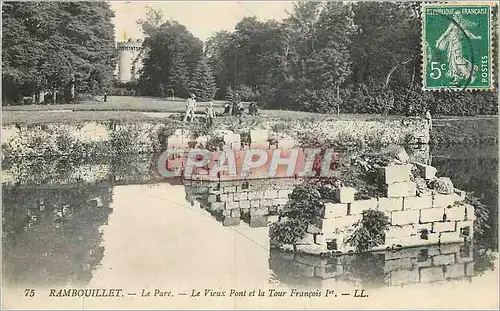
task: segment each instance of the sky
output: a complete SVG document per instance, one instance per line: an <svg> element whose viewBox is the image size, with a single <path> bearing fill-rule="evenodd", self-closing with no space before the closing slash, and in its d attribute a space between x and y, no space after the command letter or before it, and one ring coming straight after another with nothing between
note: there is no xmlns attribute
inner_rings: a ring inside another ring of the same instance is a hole
<svg viewBox="0 0 500 311"><path fill-rule="evenodd" d="M135 21L145 18L149 6L163 11L165 19L173 19L182 24L197 37L204 41L211 36L214 32L224 30L233 31L236 24L244 17L256 16L261 21L272 19L280 20L288 16L286 10L291 12L293 7L293 2L285 1L182 1L158 1L154 2L146 1L110 1L111 8L115 11L115 17L113 21L115 25L115 33L117 41L123 41L124 35L128 38L143 38L142 31Z"/></svg>

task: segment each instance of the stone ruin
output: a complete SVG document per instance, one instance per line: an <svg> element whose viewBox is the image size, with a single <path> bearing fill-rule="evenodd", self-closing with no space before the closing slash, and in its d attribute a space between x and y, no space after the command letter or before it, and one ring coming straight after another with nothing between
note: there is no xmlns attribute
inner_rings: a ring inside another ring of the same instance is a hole
<svg viewBox="0 0 500 311"><path fill-rule="evenodd" d="M294 186L300 182L299 180L281 179L276 179L272 180L263 180L231 181L203 183L192 181L185 184L187 194L199 201L201 207L208 211L225 226L238 226L242 220L246 221L252 227L264 227L273 222L277 221L279 213L288 201L288 197L293 190Z"/></svg>
<svg viewBox="0 0 500 311"><path fill-rule="evenodd" d="M475 215L473 206L465 203L465 192L454 187L450 179L446 177L436 177L437 170L433 166L415 162L410 162L404 151L402 157L397 157L386 166L379 169L383 183L384 195L374 198L359 200L355 200L356 189L349 187L340 187L335 190L335 201L326 203L320 214L307 229L305 236L296 243L296 251L313 254L336 253L350 253L356 250L344 242L354 232L354 224L361 220L363 211L371 209L381 211L388 217L391 224L389 229L385 234L385 244L377 246L374 250L399 248L462 242L472 239ZM282 249L293 250L293 245L283 245Z"/></svg>
<svg viewBox="0 0 500 311"><path fill-rule="evenodd" d="M304 237L296 243L296 251L313 254L354 252L354 248L343 242L354 232L354 224L361 220L363 211L371 209L381 211L390 219L391 227L385 234L385 243L374 250L461 242L472 238L475 217L473 206L465 203L465 192L454 187L450 179L446 177L436 177L437 169L427 164L411 161L404 148L396 147L391 151L392 160L384 167L380 168L381 180L384 194L369 199L355 200L356 189L349 187L341 187L336 190L335 201L325 203L325 207L309 227ZM277 213L286 205L291 189L276 191L271 189L255 191L250 190L242 181L267 178L265 165L260 172L253 172L243 180L238 180L233 176L209 176L209 168L195 168L191 176L183 176L187 180L200 182L209 181L204 204L207 210L221 218L224 225L230 226L239 224L242 217L248 216L255 219L273 216L262 223L270 223L276 220ZM211 136L201 136L193 140L183 133L176 133L167 139L169 148L206 148L215 137L218 143L215 150L230 150L239 151L251 148L259 148L271 151L275 149L290 149L296 146L296 142L286 137L271 137L275 134L265 130L250 130L248 138L227 130L218 130ZM293 250L293 245L283 245L282 249ZM169 159L172 166L175 159Z"/></svg>
<svg viewBox="0 0 500 311"><path fill-rule="evenodd" d="M246 139L245 134L236 134L229 130L218 130L214 132L212 136L200 136L195 139L190 138L188 134L182 131L178 130L172 136L168 137L167 144L168 148L174 148L186 150L189 148L201 148L199 149L211 148L216 151L234 150L235 154L237 169L241 168L243 160L244 150L253 149L268 150L268 161L260 167L250 169L248 174L243 179L237 171L237 176L233 176L226 172L222 172L217 176L210 176L210 169L207 167L202 168L194 167L190 176L182 176L188 180L193 180L214 182L249 179L258 179L269 178L269 167L272 157L272 152L277 149L284 151L294 148L297 144L295 140L277 133L271 133L267 130L256 129L249 131L249 140L245 141ZM167 161L167 169L171 169L180 164L184 170L186 163L183 162L179 163L179 159L186 159L181 155L171 156ZM280 167L276 174L276 178L291 177L286 175L285 170ZM297 171L301 169L301 165L297 165ZM287 156L282 153L283 158ZM216 156L215 151L213 155Z"/></svg>

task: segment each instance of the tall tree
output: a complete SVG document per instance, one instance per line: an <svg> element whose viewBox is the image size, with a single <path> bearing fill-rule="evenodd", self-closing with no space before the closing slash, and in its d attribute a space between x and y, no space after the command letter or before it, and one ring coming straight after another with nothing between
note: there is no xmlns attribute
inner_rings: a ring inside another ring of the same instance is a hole
<svg viewBox="0 0 500 311"><path fill-rule="evenodd" d="M189 73L186 65L182 57L179 53L175 53L172 58L172 64L170 74L170 81L169 88L175 92L173 93L180 97L187 97L189 94L187 87L189 82Z"/></svg>
<svg viewBox="0 0 500 311"><path fill-rule="evenodd" d="M233 60L233 54L231 50L234 39L234 35L226 31L215 32L215 34L206 40L205 47L205 57L207 57L209 63L213 70L217 85L219 86L219 90L216 94L216 98L224 98L224 90L226 90L231 83L234 83L234 77L231 71Z"/></svg>
<svg viewBox="0 0 500 311"><path fill-rule="evenodd" d="M200 100L205 101L212 100L214 97L217 90L216 82L211 68L206 58L202 58L198 63L190 82L190 91L196 95Z"/></svg>
<svg viewBox="0 0 500 311"><path fill-rule="evenodd" d="M164 14L162 10L153 8L154 7L147 6L148 10L146 14L146 18L137 20L136 23L142 27L143 32L147 37L151 37L160 26L165 22L164 19Z"/></svg>
<svg viewBox="0 0 500 311"><path fill-rule="evenodd" d="M349 50L353 33L356 28L353 21L353 12L350 4L345 4L341 2L327 2L323 7L317 21L315 33L316 41L314 48L305 61L306 66L305 71L307 77L313 83L313 87L318 89L331 88L342 84L350 77L351 71L351 60L349 54Z"/></svg>
<svg viewBox="0 0 500 311"><path fill-rule="evenodd" d="M154 96L162 96L160 90L167 91L169 87L174 87L175 94L182 94L186 92L185 78L183 74L193 72L203 53L203 44L201 40L195 37L182 25L175 21L167 21L154 31L151 36L146 38L147 46L147 52L143 63L144 63L138 83L139 88L142 93Z"/></svg>
<svg viewBox="0 0 500 311"><path fill-rule="evenodd" d="M404 85L418 82L417 76L419 67L420 42L419 3L400 3L382 2L378 3L360 2L353 5L355 23L359 27L352 46L351 53L354 62L353 67L354 74L352 82L363 82L371 78L383 84L391 82L399 82Z"/></svg>
<svg viewBox="0 0 500 311"><path fill-rule="evenodd" d="M114 29L111 19L114 15L107 3L103 2L40 2L36 3L20 2L10 2L4 4L2 14L3 38L2 51L4 59L2 76L4 97L9 99L52 88L64 89L74 76L77 81L77 92L88 92L92 83L100 89L107 87L111 81L116 60Z"/></svg>

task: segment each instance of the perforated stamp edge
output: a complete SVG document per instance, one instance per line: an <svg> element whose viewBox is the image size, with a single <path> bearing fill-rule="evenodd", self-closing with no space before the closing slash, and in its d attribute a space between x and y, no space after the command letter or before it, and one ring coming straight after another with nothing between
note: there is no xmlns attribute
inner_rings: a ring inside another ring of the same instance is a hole
<svg viewBox="0 0 500 311"><path fill-rule="evenodd" d="M421 72L422 90L433 92L446 92L469 91L495 91L495 76L494 65L495 49L493 39L494 35L493 28L493 23L499 22L493 18L493 12L496 2L422 2L420 6L420 16L421 28L420 45L421 67ZM426 51L424 43L425 42L425 16L424 12L426 7L441 7L444 6L490 6L489 27L489 37L490 41L489 45L490 49L489 53L490 71L490 87L484 87L480 88L476 87L455 87L457 88L449 87L439 87L429 88L425 85L426 73L426 67L425 63L426 57Z"/></svg>

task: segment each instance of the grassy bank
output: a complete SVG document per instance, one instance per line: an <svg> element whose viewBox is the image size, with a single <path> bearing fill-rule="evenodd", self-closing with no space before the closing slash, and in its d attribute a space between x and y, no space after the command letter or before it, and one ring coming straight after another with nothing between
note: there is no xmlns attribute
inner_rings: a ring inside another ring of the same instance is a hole
<svg viewBox="0 0 500 311"><path fill-rule="evenodd" d="M96 100L90 100L82 101L77 104L38 105L3 106L2 111L45 111L60 110L83 111L125 111L148 112L183 112L185 109L186 101L179 99L174 100L155 98L143 97L109 96L107 102ZM215 108L223 108L224 102L222 101L213 101ZM204 108L209 104L205 102L199 102L197 107Z"/></svg>
<svg viewBox="0 0 500 311"><path fill-rule="evenodd" d="M177 114L173 118L181 119L179 115L185 112L185 101L178 99L174 100L142 97L109 96L107 102L95 100L91 101L84 101L78 104L43 105L9 106L2 107L2 124L22 124L75 123L85 121L105 121L109 120L132 121L149 121L170 118L172 114ZM498 142L498 116L458 117L439 116L434 119L434 125L432 133L432 143L438 146L490 144ZM392 120L401 118L401 116L385 115L353 114L321 114L297 111L277 110L260 110L261 117L246 117L246 119L259 121L263 118L276 118L284 120L307 119L322 120L326 119L355 121L384 120ZM217 113L223 113L224 101L214 101L214 106ZM202 114L208 103L199 101L197 111L198 115ZM216 122L226 122L232 120L237 122L235 117L218 117Z"/></svg>
<svg viewBox="0 0 500 311"><path fill-rule="evenodd" d="M185 101L179 100L163 100L155 98L133 97L117 97L110 96L107 102L87 101L77 104L43 105L9 106L2 107L2 123L7 124L28 124L51 123L69 123L83 121L97 121L112 120L133 121L150 120L167 117L171 114L182 114L185 110ZM306 119L311 118L320 119L353 120L365 121L370 120L389 120L401 118L398 116L357 114L346 114L332 115L297 111L277 110L260 110L261 117L267 118L294 119ZM214 106L217 113L222 114L224 101L214 101ZM197 108L198 115L202 114L208 103L199 101Z"/></svg>

